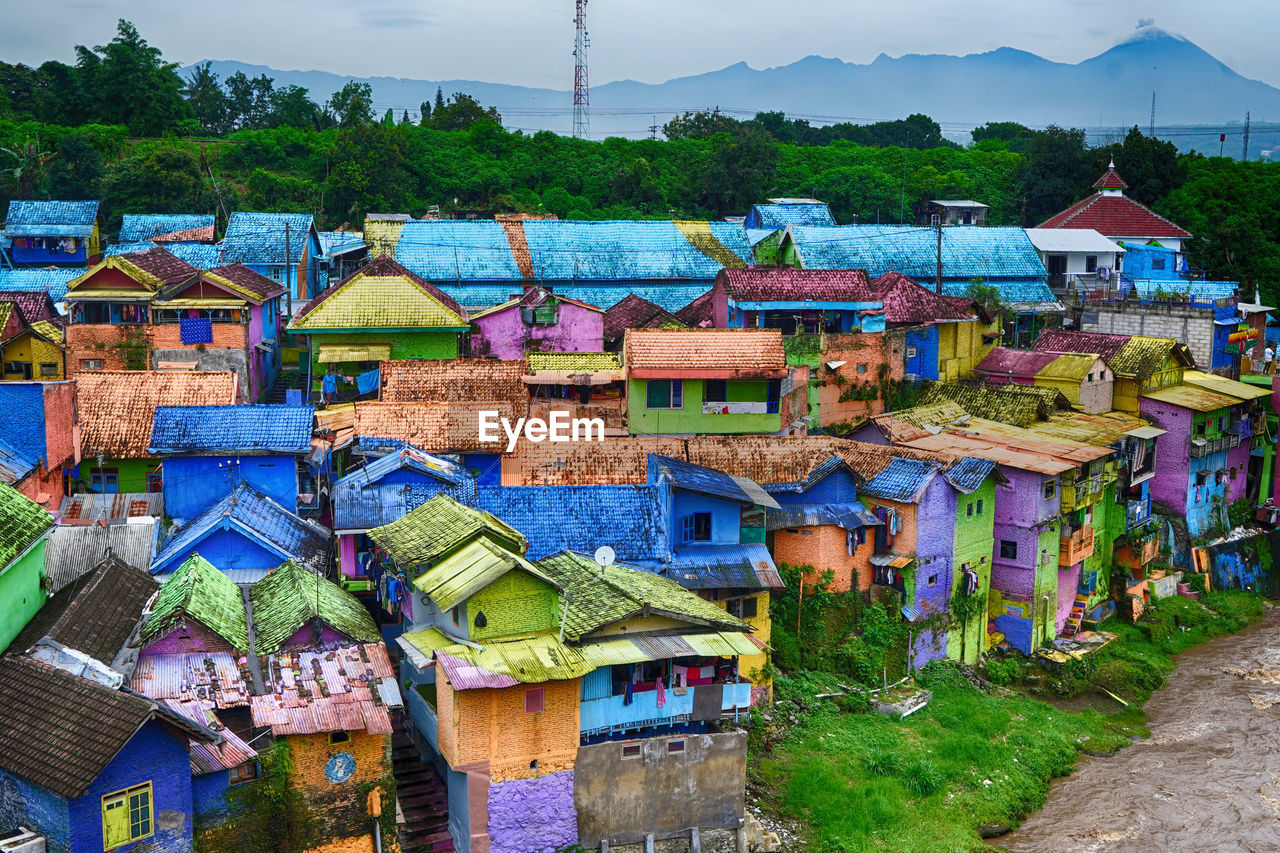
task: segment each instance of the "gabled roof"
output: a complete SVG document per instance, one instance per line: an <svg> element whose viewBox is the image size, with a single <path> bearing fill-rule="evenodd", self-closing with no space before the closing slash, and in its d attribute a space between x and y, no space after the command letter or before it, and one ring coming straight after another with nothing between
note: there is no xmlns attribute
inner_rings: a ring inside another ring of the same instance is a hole
<svg viewBox="0 0 1280 853"><path fill-rule="evenodd" d="M454 485L460 485L470 477L462 465L446 457L433 455L412 446L405 446L353 469L335 482L335 486L350 485L358 487L375 484L391 473L402 470L412 470Z"/></svg>
<svg viewBox="0 0 1280 853"><path fill-rule="evenodd" d="M218 735L157 703L129 691L117 690L21 656L0 657L0 769L28 780L57 795L74 801L84 795L97 777L145 724L156 719L180 733L176 736L217 742Z"/></svg>
<svg viewBox="0 0 1280 853"><path fill-rule="evenodd" d="M314 407L309 405L265 404L243 404L222 406L156 406L148 452L152 454L268 453L291 454L310 453Z"/></svg>
<svg viewBox="0 0 1280 853"><path fill-rule="evenodd" d="M750 628L748 624L682 587L674 581L646 571L616 564L603 569L589 556L571 551L562 551L538 561L537 566L569 595L564 635L572 643L608 625L636 616L652 613L687 622L704 629L748 632Z"/></svg>
<svg viewBox="0 0 1280 853"><path fill-rule="evenodd" d="M659 375L679 375L687 372L708 371L746 376L784 375L786 371L786 355L779 330L704 330L687 331L669 330L628 330L625 337L624 362L629 373L636 376Z"/></svg>
<svg viewBox="0 0 1280 853"><path fill-rule="evenodd" d="M468 504L474 503L475 482L468 472L459 464L444 457L435 456L407 445L351 471L334 483L332 498L334 530L365 530L391 523L403 517L439 493L445 492ZM417 472L438 481L433 483L379 482L383 477L400 470Z"/></svg>
<svg viewBox="0 0 1280 853"><path fill-rule="evenodd" d="M528 414L527 398L520 406L504 400L469 400L401 403L359 402L354 407L354 432L362 449L376 453L411 445L433 453L471 451L499 454L505 450L505 441L481 442L479 431L479 412L484 411L497 411L500 417L506 417L512 421Z"/></svg>
<svg viewBox="0 0 1280 853"><path fill-rule="evenodd" d="M27 457L19 449L15 448L2 438L0 438L0 482L11 486L16 484L37 468L41 464L39 459Z"/></svg>
<svg viewBox="0 0 1280 853"><path fill-rule="evenodd" d="M251 587L256 654L273 654L280 651L285 642L302 628L317 620L334 629L352 642L375 643L382 641L380 632L363 605L350 594L332 582L291 560L285 562Z"/></svg>
<svg viewBox="0 0 1280 853"><path fill-rule="evenodd" d="M752 210L757 220L758 227L766 229L783 229L790 225L833 226L837 224L827 204L815 199L770 199L772 203L752 205Z"/></svg>
<svg viewBox="0 0 1280 853"><path fill-rule="evenodd" d="M215 214L124 214L118 238L121 243L143 241L168 242L173 241L180 232L198 232L189 236L184 235L183 240L212 242L214 238Z"/></svg>
<svg viewBox="0 0 1280 853"><path fill-rule="evenodd" d="M883 498L900 502L913 503L919 500L925 488L934 475L939 473L939 465L917 460L898 458L893 458L885 468L869 480L861 489L861 493L869 496Z"/></svg>
<svg viewBox="0 0 1280 853"><path fill-rule="evenodd" d="M549 290L536 286L525 288L523 293L494 306L470 313L471 321L494 314L519 308L529 308L536 307L550 301L564 303L594 312L604 314L604 309L590 303L560 295Z"/></svg>
<svg viewBox="0 0 1280 853"><path fill-rule="evenodd" d="M1061 354L1041 369L1036 375L1036 379L1063 379L1075 382L1084 381L1094 369L1094 365L1100 360L1100 355L1093 353L1082 354Z"/></svg>
<svg viewBox="0 0 1280 853"><path fill-rule="evenodd" d="M634 293L628 295L606 311L603 320L603 337L607 340L621 338L627 329L642 329L672 327L677 328L685 325L676 315Z"/></svg>
<svg viewBox="0 0 1280 853"><path fill-rule="evenodd" d="M728 297L740 303L801 302L842 303L868 303L880 301L873 295L866 269L799 269L787 266L772 267L756 266L748 268L724 269L717 278L717 284L723 287Z"/></svg>
<svg viewBox="0 0 1280 853"><path fill-rule="evenodd" d="M523 552L529 547L526 539L515 529L490 513L465 506L445 495L437 495L398 521L369 531L370 538L389 553L397 564L406 567L435 560L480 534L494 537Z"/></svg>
<svg viewBox="0 0 1280 853"><path fill-rule="evenodd" d="M710 328L713 324L714 290L709 290L678 310L675 315L676 319L681 323L691 328ZM651 324L644 328L660 328L669 327L669 323Z"/></svg>
<svg viewBox="0 0 1280 853"><path fill-rule="evenodd" d="M106 256L99 263L68 283L67 287L71 297L100 297L116 295L121 292L113 288L96 288L94 278L104 270L118 270L150 293L155 293L165 286L187 281L197 276L200 270L162 248L156 247L144 251Z"/></svg>
<svg viewBox="0 0 1280 853"><path fill-rule="evenodd" d="M307 214L232 212L221 245L222 263L243 263L259 265L292 265L300 263L304 251L307 247L310 232L314 229L313 217ZM286 243L288 243L288 257L286 260Z"/></svg>
<svg viewBox="0 0 1280 853"><path fill-rule="evenodd" d="M93 570L105 560L116 560L144 572L150 565L157 542L159 518L137 518L128 522L104 523L75 523L67 520L64 513L64 521L51 530L47 541L45 559L46 574L51 592L55 593ZM64 505L72 498L65 498Z"/></svg>
<svg viewBox="0 0 1280 853"><path fill-rule="evenodd" d="M110 666L131 637L141 618L146 604L157 591L158 585L145 571L132 567L113 557L107 557L97 567L54 595L37 613L9 647L16 652L24 651L46 636L66 647L76 650Z"/></svg>
<svg viewBox="0 0 1280 853"><path fill-rule="evenodd" d="M435 561L413 580L415 588L431 597L441 611L450 610L510 571L521 570L553 586L554 582L526 558L486 538L474 538Z"/></svg>
<svg viewBox="0 0 1280 853"><path fill-rule="evenodd" d="M39 504L23 495L9 485L0 483L0 571L8 567L10 563L38 541L53 524L52 516Z"/></svg>
<svg viewBox="0 0 1280 853"><path fill-rule="evenodd" d="M163 249L181 260L203 270L211 269L224 264L223 246L219 244L188 242L163 243ZM103 253L104 257L147 251L160 245L150 241L117 243L107 246Z"/></svg>
<svg viewBox="0 0 1280 853"><path fill-rule="evenodd" d="M214 267L203 272L203 278L238 293L254 304L260 305L265 301L284 295L287 289L275 281L239 263Z"/></svg>
<svg viewBox="0 0 1280 853"><path fill-rule="evenodd" d="M215 633L240 652L249 652L246 616L242 597L238 586L198 554L193 553L175 572L160 585L159 592L141 632L142 643L146 645L165 636L187 619L192 619Z"/></svg>
<svg viewBox="0 0 1280 853"><path fill-rule="evenodd" d="M1134 200L1123 195L1113 195L1100 191L1079 201L1040 224L1039 228L1060 228L1091 229L1111 238L1159 237L1187 239L1192 236L1189 232Z"/></svg>
<svg viewBox="0 0 1280 853"><path fill-rule="evenodd" d="M1106 360L1108 364L1117 375L1145 378L1155 373L1171 358L1185 367L1195 367L1195 362L1188 347L1171 338L1157 338L1134 335L1112 356Z"/></svg>
<svg viewBox="0 0 1280 853"><path fill-rule="evenodd" d="M1024 428L1036 420L1046 419L1056 411L1070 408L1069 401L1058 388L1020 384L975 385L952 382L932 385L924 397L925 404L949 401L960 405L971 415Z"/></svg>
<svg viewBox="0 0 1280 853"><path fill-rule="evenodd" d="M597 485L591 486L480 486L477 490L476 505L522 533L528 541L527 557L537 559L567 549L594 553L599 546L609 545L620 560L656 559L667 549L666 533L663 527L663 512L656 489L641 485Z"/></svg>
<svg viewBox="0 0 1280 853"><path fill-rule="evenodd" d="M894 324L919 324L950 320L962 321L975 319L976 313L957 304L954 300L926 288L911 278L897 271L890 271L875 279L871 284L874 297L883 303L886 322Z"/></svg>
<svg viewBox="0 0 1280 853"><path fill-rule="evenodd" d="M468 323L466 310L447 294L386 256L382 256L352 273L308 302L290 324L290 329L304 332L317 329L465 329Z"/></svg>
<svg viewBox="0 0 1280 853"><path fill-rule="evenodd" d="M1119 334L1108 334L1063 330L1045 330L1038 337L1033 347L1036 351L1055 353L1098 353L1105 360L1109 361L1128 341L1131 336Z"/></svg>
<svg viewBox="0 0 1280 853"><path fill-rule="evenodd" d="M649 458L649 480L654 484L669 482L674 487L702 494L726 499L749 505L756 505L778 509L777 501L759 485L748 478L729 474L670 457L653 454Z"/></svg>
<svg viewBox="0 0 1280 853"><path fill-rule="evenodd" d="M992 349L975 368L976 372L995 376L1033 379L1039 372L1059 358L1061 354L1030 350L1020 350L999 346Z"/></svg>
<svg viewBox="0 0 1280 853"><path fill-rule="evenodd" d="M79 417L82 433L82 447L85 456L103 454L107 459L147 458L155 412L158 406L217 406L233 404L236 395L237 381L235 373L203 371L162 372L158 371L85 371L76 376Z"/></svg>
<svg viewBox="0 0 1280 853"><path fill-rule="evenodd" d="M99 207L99 201L29 201L13 200L9 202L4 230L5 236L91 236Z"/></svg>
<svg viewBox="0 0 1280 853"><path fill-rule="evenodd" d="M934 228L902 225L850 225L835 227L792 226L788 231L804 268L835 269L866 269L873 277L895 270L918 280L931 280L936 276L937 232ZM1046 279L1047 272L1039 255L1022 228L1014 227L943 227L942 259L945 279L966 283L973 278L981 278L989 284L995 279Z"/></svg>
<svg viewBox="0 0 1280 853"><path fill-rule="evenodd" d="M83 274L80 269L69 267L67 268L30 268L0 269L0 289L7 291L22 291L47 293L55 303L63 301L67 291L67 283Z"/></svg>
<svg viewBox="0 0 1280 853"><path fill-rule="evenodd" d="M422 359L385 361L380 366L381 387L379 399L383 402L424 402L502 400L518 406L527 406L528 392L522 380L527 367L524 360L505 361L494 359Z"/></svg>
<svg viewBox="0 0 1280 853"><path fill-rule="evenodd" d="M51 298L48 293L42 290L0 290L0 301L11 302L18 308L25 323L29 325L44 320L49 320L59 317Z"/></svg>
<svg viewBox="0 0 1280 853"><path fill-rule="evenodd" d="M153 573L174 559L197 550L200 542L207 536L221 530L233 530L255 541L266 550L276 554L280 561L295 559L314 571L325 572L328 562L330 531L316 523L299 517L242 481L230 494L208 508L170 535L151 564Z"/></svg>
<svg viewBox="0 0 1280 853"><path fill-rule="evenodd" d="M1104 173L1092 186L1095 188L1108 188L1123 189L1128 187L1128 184L1119 176L1112 163Z"/></svg>

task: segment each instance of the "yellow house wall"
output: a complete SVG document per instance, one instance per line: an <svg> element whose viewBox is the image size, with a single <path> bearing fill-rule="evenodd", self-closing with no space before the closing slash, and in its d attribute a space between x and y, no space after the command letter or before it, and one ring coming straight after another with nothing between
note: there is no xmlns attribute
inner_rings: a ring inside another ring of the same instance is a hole
<svg viewBox="0 0 1280 853"><path fill-rule="evenodd" d="M65 378L64 355L61 349L27 332L3 347L0 357L5 362L15 361L32 363L32 380L60 380ZM41 376L40 363L52 363L57 365L57 373L52 376ZM5 373L3 379L23 379L20 373Z"/></svg>
<svg viewBox="0 0 1280 853"><path fill-rule="evenodd" d="M769 660L767 652L763 652L752 655L743 655L739 657L739 673L749 678L753 685L769 690L773 680L761 676ZM751 626L755 636L764 643L769 644L771 635L771 622L769 614L769 591L764 591L756 594L757 606L757 616L744 620ZM727 602L717 600L715 604L723 610L727 608Z"/></svg>
<svg viewBox="0 0 1280 853"><path fill-rule="evenodd" d="M982 337L984 333L994 329L994 325L985 325L976 320L964 322L939 324L939 377L941 381L948 381L971 376L974 369L991 350L995 343L986 343Z"/></svg>

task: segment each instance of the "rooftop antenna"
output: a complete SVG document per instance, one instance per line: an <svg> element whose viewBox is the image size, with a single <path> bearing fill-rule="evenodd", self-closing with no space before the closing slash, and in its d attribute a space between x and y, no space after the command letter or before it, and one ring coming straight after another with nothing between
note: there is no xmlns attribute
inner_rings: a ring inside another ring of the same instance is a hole
<svg viewBox="0 0 1280 853"><path fill-rule="evenodd" d="M574 52L575 61L574 84L574 111L573 138L584 139L589 138L589 118L588 114L589 98L587 51L590 45L585 18L585 12L588 0L576 0L575 26L576 30Z"/></svg>
<svg viewBox="0 0 1280 853"><path fill-rule="evenodd" d="M1251 115L1249 111L1246 111L1246 119L1243 134L1243 153L1242 160L1247 162L1249 158L1248 150L1249 146L1250 128L1250 121Z"/></svg>

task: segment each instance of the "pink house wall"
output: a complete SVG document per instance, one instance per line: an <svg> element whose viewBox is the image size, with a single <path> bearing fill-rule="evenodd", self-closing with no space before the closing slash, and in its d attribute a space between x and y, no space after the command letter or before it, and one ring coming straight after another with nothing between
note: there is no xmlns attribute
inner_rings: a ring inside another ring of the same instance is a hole
<svg viewBox="0 0 1280 853"><path fill-rule="evenodd" d="M357 573L356 535L352 534L339 535L340 572L345 577L355 577Z"/></svg>
<svg viewBox="0 0 1280 853"><path fill-rule="evenodd" d="M317 645L311 625L307 624L302 627L284 643L284 648L293 649L305 648L310 649ZM348 642L347 638L325 623L322 627L318 645L326 646Z"/></svg>
<svg viewBox="0 0 1280 853"><path fill-rule="evenodd" d="M229 643L216 633L193 621L187 621L164 636L148 645L142 650L141 654L180 654L204 652L226 652L232 654L238 653Z"/></svg>
<svg viewBox="0 0 1280 853"><path fill-rule="evenodd" d="M525 325L518 305L472 320L472 355L479 357L494 357L504 360L518 360L524 357L527 351L562 352L603 352L603 312L562 301L559 306L559 322L552 326Z"/></svg>
<svg viewBox="0 0 1280 853"><path fill-rule="evenodd" d="M1083 563L1078 563L1072 566L1065 568L1060 567L1058 571L1058 588L1056 615L1056 631L1061 632L1071 611L1076 596Z"/></svg>

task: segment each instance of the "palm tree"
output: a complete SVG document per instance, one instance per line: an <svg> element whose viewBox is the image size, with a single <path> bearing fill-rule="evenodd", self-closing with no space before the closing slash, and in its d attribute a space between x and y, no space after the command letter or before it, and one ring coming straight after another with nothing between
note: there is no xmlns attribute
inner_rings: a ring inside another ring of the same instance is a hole
<svg viewBox="0 0 1280 853"><path fill-rule="evenodd" d="M0 152L14 159L15 165L9 168L0 169L0 174L10 178L16 186L19 199L28 200L32 197L47 164L53 158L51 152L41 151L38 141L34 142L28 139L21 146L14 149L0 147Z"/></svg>

